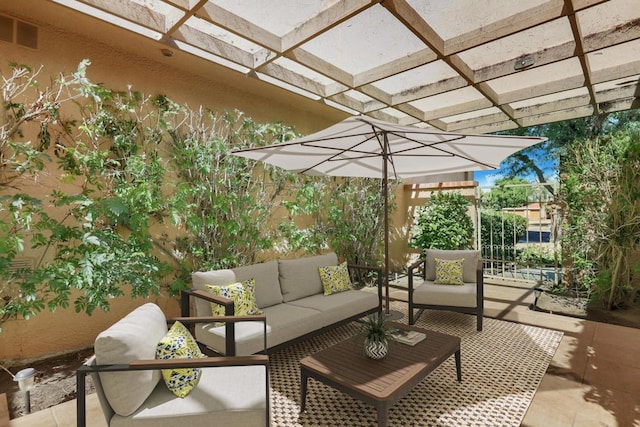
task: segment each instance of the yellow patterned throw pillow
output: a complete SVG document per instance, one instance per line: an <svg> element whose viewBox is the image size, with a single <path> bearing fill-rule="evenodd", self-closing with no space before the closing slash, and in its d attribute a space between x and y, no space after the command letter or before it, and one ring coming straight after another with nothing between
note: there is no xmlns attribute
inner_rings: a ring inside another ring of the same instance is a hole
<svg viewBox="0 0 640 427"><path fill-rule="evenodd" d="M351 287L350 279L346 262L344 262L337 266L333 266L319 267L319 273L323 287L324 295L329 295L349 290Z"/></svg>
<svg viewBox="0 0 640 427"><path fill-rule="evenodd" d="M213 294L234 300L234 315L238 316L249 315L262 314L262 310L257 306L255 294L255 280L253 278L245 281L222 286L210 285L205 285L206 290ZM212 303L212 316L225 316L224 306L218 304ZM223 322L219 322L218 326L223 325Z"/></svg>
<svg viewBox="0 0 640 427"><path fill-rule="evenodd" d="M435 278L434 283L444 285L463 285L463 259L455 260L446 260L435 258Z"/></svg>
<svg viewBox="0 0 640 427"><path fill-rule="evenodd" d="M156 359L169 359L198 358L205 357L200 350L196 342L186 327L179 322L175 322L168 332L158 343L156 347ZM179 397L183 398L187 396L197 384L201 375L201 368L177 368L175 369L166 369L162 370L162 375L166 385L173 394Z"/></svg>

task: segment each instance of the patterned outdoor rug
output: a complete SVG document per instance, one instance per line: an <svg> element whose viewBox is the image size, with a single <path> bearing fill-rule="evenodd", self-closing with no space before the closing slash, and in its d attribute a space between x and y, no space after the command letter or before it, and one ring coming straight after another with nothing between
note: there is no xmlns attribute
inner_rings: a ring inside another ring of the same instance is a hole
<svg viewBox="0 0 640 427"><path fill-rule="evenodd" d="M476 332L475 316L441 311L426 311L415 326L462 337L462 384L456 381L454 357L448 359L394 406L389 410L389 425L394 426L410 427L417 426L494 426L498 427L519 426L562 336L562 332L485 318L482 332ZM272 426L376 426L376 409L313 379L309 379L306 412L299 414L300 385L298 360L308 355L356 334L359 325L351 323L319 336L294 345L270 356L271 378L271 410ZM390 308L406 314L406 303L394 302ZM406 317L398 322L406 324Z"/></svg>

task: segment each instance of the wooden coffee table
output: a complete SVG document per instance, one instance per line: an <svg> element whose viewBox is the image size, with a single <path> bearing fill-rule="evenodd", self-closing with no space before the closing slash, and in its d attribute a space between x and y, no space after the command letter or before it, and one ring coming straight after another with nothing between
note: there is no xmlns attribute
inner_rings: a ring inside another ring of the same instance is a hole
<svg viewBox="0 0 640 427"><path fill-rule="evenodd" d="M300 361L301 379L301 413L306 409L307 380L310 376L323 383L374 406L377 411L378 426L385 427L388 423L388 410L444 361L452 355L455 355L457 378L461 382L461 369L460 338L403 324L393 323L394 327L405 330L416 330L426 334L426 339L413 346L397 343L391 346L388 356L380 360L374 360L365 356L355 347L352 339L346 340L304 358Z"/></svg>

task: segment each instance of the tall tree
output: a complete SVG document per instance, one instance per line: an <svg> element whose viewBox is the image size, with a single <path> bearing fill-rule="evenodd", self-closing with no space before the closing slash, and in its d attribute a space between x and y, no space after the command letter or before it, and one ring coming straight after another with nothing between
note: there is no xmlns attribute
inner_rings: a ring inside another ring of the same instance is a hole
<svg viewBox="0 0 640 427"><path fill-rule="evenodd" d="M545 175L545 171L550 163L553 170L559 170L561 161L571 143L577 140L581 141L600 136L610 135L620 130L630 121L640 121L640 111L636 110L606 113L565 121L555 122L507 131L500 133L522 136L547 136L548 141L520 151L506 159L503 164L505 171L506 177L515 177L533 174L539 182L547 182L551 177ZM555 196L555 189L550 186L546 189Z"/></svg>

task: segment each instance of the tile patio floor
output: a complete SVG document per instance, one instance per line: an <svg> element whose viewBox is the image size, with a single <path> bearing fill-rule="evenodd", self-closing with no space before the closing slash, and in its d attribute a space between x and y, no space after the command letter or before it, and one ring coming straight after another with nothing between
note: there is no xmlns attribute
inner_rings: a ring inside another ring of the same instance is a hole
<svg viewBox="0 0 640 427"><path fill-rule="evenodd" d="M522 427L588 427L593 426L626 427L640 427L640 344L640 329L617 326L544 313L533 312L527 309L534 297L531 289L485 284L485 316L564 331L564 336L554 357L523 420ZM10 421L9 427L42 427L75 426L75 400ZM101 427L106 425L95 394L88 396L88 426ZM402 290L391 293L394 298L406 299Z"/></svg>

